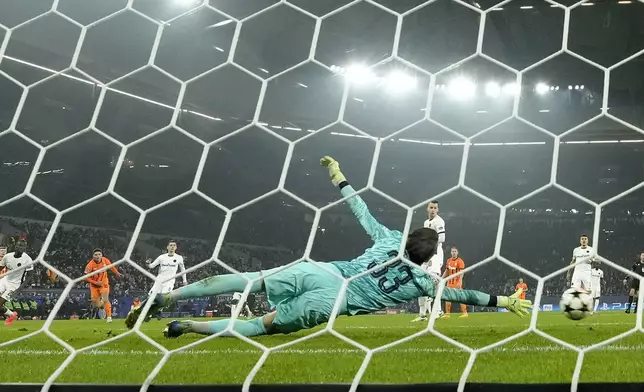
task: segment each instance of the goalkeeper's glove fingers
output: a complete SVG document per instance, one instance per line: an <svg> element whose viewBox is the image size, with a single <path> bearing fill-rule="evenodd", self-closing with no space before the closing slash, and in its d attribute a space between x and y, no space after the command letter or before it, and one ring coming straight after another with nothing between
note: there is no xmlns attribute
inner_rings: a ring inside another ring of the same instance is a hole
<svg viewBox="0 0 644 392"><path fill-rule="evenodd" d="M530 300L520 299L519 297L523 290L519 289L518 291L511 296L501 296L497 297L497 305L502 308L505 308L521 317L527 316L530 314L528 310L532 308L532 304Z"/></svg>
<svg viewBox="0 0 644 392"><path fill-rule="evenodd" d="M336 160L329 156L324 156L320 161L321 165L328 168L330 178L334 186L338 186L341 182L347 181L340 169L339 164Z"/></svg>

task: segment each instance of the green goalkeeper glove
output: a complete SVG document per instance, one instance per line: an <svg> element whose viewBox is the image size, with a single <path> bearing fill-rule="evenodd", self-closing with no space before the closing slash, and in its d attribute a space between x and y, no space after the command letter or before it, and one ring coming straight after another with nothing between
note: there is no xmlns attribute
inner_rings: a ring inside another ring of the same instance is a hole
<svg viewBox="0 0 644 392"><path fill-rule="evenodd" d="M505 308L521 317L529 315L528 309L532 309L532 304L530 300L518 299L523 290L519 288L519 290L509 297L505 296L497 296L497 306L501 308Z"/></svg>
<svg viewBox="0 0 644 392"><path fill-rule="evenodd" d="M328 156L324 156L320 161L321 165L328 168L330 179L334 186L338 186L341 182L347 181L340 169L339 164L336 160Z"/></svg>

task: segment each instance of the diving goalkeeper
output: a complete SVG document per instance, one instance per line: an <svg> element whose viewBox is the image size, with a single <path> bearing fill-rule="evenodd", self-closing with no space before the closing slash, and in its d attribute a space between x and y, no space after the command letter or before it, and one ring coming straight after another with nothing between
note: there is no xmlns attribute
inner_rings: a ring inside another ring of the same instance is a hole
<svg viewBox="0 0 644 392"><path fill-rule="evenodd" d="M265 292L274 312L247 321L235 320L234 331L248 337L281 333L286 334L315 327L328 321L340 291L343 281L311 263L303 262L286 269L273 273L276 269L250 273L213 276L165 294L156 294L146 316L146 321L167 307L180 300L244 291L248 281L243 276L253 281L250 293ZM422 296L436 297L437 281L419 268L414 268L398 260L351 281L339 309L339 315L356 315L368 313L410 301ZM371 214L366 204L358 194L346 200L351 210L372 240L374 245L362 255L351 261L336 261L325 265L328 269L345 278L349 278L376 267L398 256L403 235L400 231L390 230L378 222ZM511 296L493 296L478 291L445 288L442 294L443 300L471 305L506 308L520 316L525 316L532 305L530 301L518 299L518 292ZM405 256L418 267L435 255L438 238L436 231L428 228L419 228L410 233L405 244ZM187 321L171 321L164 330L165 337L172 338L188 333L211 335L224 331L229 323L229 319L205 322ZM337 161L330 157L323 157L320 165L327 167L333 185L339 187L343 196L355 195L355 190L350 186L340 169ZM131 330L142 312L145 303L129 312L125 325Z"/></svg>

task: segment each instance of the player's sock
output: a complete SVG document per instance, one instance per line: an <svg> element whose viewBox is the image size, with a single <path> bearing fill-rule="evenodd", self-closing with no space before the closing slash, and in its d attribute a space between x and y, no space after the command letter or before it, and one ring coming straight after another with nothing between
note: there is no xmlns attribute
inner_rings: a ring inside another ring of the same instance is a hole
<svg viewBox="0 0 644 392"><path fill-rule="evenodd" d="M445 312L448 314L452 313L451 312L451 302L446 302L445 305Z"/></svg>
<svg viewBox="0 0 644 392"><path fill-rule="evenodd" d="M174 290L167 295L174 302L179 300L218 295L227 293L238 292L243 292L248 284L247 278L254 281L251 287L250 293L256 293L262 291L262 283L258 280L261 276L258 271L253 273L245 273L240 275L234 274L229 274L210 277L202 280Z"/></svg>
<svg viewBox="0 0 644 392"><path fill-rule="evenodd" d="M185 332L192 332L204 335L212 335L220 332L224 330L228 327L230 319L221 320L206 322L193 322L186 328ZM263 318L259 317L248 321L240 320L236 320L234 327L234 330L244 336L249 337L264 335L266 334ZM231 333L227 332L220 336L233 336Z"/></svg>
<svg viewBox="0 0 644 392"><path fill-rule="evenodd" d="M112 316L112 306L110 301L107 301L104 306L106 313L107 318L111 318Z"/></svg>
<svg viewBox="0 0 644 392"><path fill-rule="evenodd" d="M432 309L433 298L432 297L428 297L425 303L424 317L431 313Z"/></svg>
<svg viewBox="0 0 644 392"><path fill-rule="evenodd" d="M443 313L442 310L441 305L442 305L440 300L436 301L434 301L434 306L438 307L438 309L437 314L441 315Z"/></svg>
<svg viewBox="0 0 644 392"><path fill-rule="evenodd" d="M5 308L4 314L6 317L10 317L13 316L13 311L9 310L10 309Z"/></svg>
<svg viewBox="0 0 644 392"><path fill-rule="evenodd" d="M426 302L427 302L425 297L420 297L418 298L419 310L419 317L424 317L426 312L425 308Z"/></svg>
<svg viewBox="0 0 644 392"><path fill-rule="evenodd" d="M461 313L465 315L467 314L467 305L463 304L459 305L461 306Z"/></svg>
<svg viewBox="0 0 644 392"><path fill-rule="evenodd" d="M629 296L628 299L627 310L630 310L631 309L631 305L633 301L634 297L635 296Z"/></svg>

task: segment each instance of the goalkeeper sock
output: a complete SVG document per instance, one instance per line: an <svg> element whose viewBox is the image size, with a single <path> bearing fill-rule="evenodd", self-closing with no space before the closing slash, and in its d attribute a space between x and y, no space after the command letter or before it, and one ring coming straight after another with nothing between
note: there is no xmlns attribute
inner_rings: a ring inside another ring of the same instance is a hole
<svg viewBox="0 0 644 392"><path fill-rule="evenodd" d="M190 323L185 332L192 332L204 335L212 335L225 330L229 326L230 319L221 320L206 322L190 322ZM236 320L234 326L234 330L244 336L249 337L264 335L266 335L263 318L256 318L248 321ZM233 336L229 331L220 336Z"/></svg>
<svg viewBox="0 0 644 392"><path fill-rule="evenodd" d="M633 301L634 297L635 296L630 296L629 295L628 300L627 310L630 310L631 309L631 305Z"/></svg>
<svg viewBox="0 0 644 392"><path fill-rule="evenodd" d="M5 308L5 310L4 315L8 317L14 316L13 315L13 311L9 310L11 309Z"/></svg>
<svg viewBox="0 0 644 392"><path fill-rule="evenodd" d="M599 304L599 299L595 299L594 302L594 310L592 311L597 311Z"/></svg>
<svg viewBox="0 0 644 392"><path fill-rule="evenodd" d="M227 293L238 292L243 292L249 282L244 277L255 281L252 284L250 292L255 293L262 291L262 284L258 279L261 275L257 272L253 273L245 273L240 275L234 274L229 274L210 277L172 291L167 296L174 302L179 300L218 295Z"/></svg>

